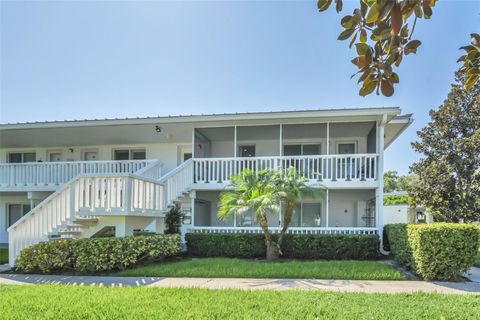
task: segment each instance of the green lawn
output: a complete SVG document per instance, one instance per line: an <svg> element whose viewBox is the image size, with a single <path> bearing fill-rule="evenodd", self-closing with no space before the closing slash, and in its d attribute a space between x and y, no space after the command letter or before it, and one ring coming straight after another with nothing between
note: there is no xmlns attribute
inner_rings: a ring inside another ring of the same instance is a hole
<svg viewBox="0 0 480 320"><path fill-rule="evenodd" d="M4 264L8 263L8 249L6 248L0 248L0 264Z"/></svg>
<svg viewBox="0 0 480 320"><path fill-rule="evenodd" d="M223 258L203 258L199 259L188 259L177 262L169 262L146 266L121 272L119 275L124 276L146 276L169 277L207 277L230 278L282 278L315 279L378 280L404 280L405 278L400 272L389 266L383 263L375 261L349 261L345 260L329 261L318 260L314 261L302 261L296 260L288 261L270 262L250 260Z"/></svg>
<svg viewBox="0 0 480 320"><path fill-rule="evenodd" d="M463 296L459 295L422 294L376 294L309 291L274 291L264 290L254 291L191 289L166 289L139 287L117 288L45 285L34 285L30 286L0 286L0 307L2 320L13 319L198 319L356 319L477 319L480 312L480 296L476 295Z"/></svg>

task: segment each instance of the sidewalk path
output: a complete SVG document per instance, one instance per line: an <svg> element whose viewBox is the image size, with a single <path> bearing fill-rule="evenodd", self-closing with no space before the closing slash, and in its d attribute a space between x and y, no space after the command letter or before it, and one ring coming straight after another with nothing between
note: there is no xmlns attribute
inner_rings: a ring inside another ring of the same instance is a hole
<svg viewBox="0 0 480 320"><path fill-rule="evenodd" d="M472 282L480 283L480 268L474 267L472 267L468 273L467 276Z"/></svg>
<svg viewBox="0 0 480 320"><path fill-rule="evenodd" d="M388 293L435 292L450 294L480 294L480 283L470 282L462 282L458 283L450 282L402 281L379 281L357 280L328 280L288 279L261 279L195 278L169 278L147 277L125 277L103 276L75 276L41 275L7 274L0 274L0 284L14 284L18 285L31 284L54 284L77 285L116 286L140 286L170 288L191 288L259 290L265 289L274 290L319 290L343 292Z"/></svg>

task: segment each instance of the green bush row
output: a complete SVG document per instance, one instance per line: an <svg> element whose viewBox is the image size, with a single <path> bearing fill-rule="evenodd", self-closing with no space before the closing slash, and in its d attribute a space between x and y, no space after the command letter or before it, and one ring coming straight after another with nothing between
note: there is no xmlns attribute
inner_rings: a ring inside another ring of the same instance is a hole
<svg viewBox="0 0 480 320"><path fill-rule="evenodd" d="M16 269L23 272L31 272L50 273L56 271L74 271L84 273L88 273L121 270L131 267L141 262L159 260L165 257L177 255L180 251L180 235L155 235L153 236L141 236L118 238L67 239L39 243L22 251L16 260Z"/></svg>
<svg viewBox="0 0 480 320"><path fill-rule="evenodd" d="M434 223L432 224L399 224L387 225L386 229L392 253L396 261L402 266L413 271L426 280L453 280L458 279L461 273L465 272L473 265L475 256L478 249L479 234L478 230L475 226L464 224L442 223Z"/></svg>
<svg viewBox="0 0 480 320"><path fill-rule="evenodd" d="M287 258L308 259L374 259L378 257L379 239L378 235L327 235L321 234L315 235L293 234L288 234L285 238L282 247L283 257ZM266 251L265 241L263 234L246 234L196 233L187 233L186 238L188 253L193 256L204 257L213 257L217 256L229 257L246 258L265 257Z"/></svg>

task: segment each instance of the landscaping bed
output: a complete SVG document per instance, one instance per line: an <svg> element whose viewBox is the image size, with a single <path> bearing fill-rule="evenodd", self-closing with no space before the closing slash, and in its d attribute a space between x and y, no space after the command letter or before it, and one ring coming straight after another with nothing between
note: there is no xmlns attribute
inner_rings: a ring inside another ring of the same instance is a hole
<svg viewBox="0 0 480 320"><path fill-rule="evenodd" d="M264 260L223 258L198 258L194 259L185 259L174 262L159 263L122 271L117 275L124 276L144 276L167 277L204 277L227 278L285 278L308 279L334 279L357 280L405 280L405 276L399 271L384 263L377 261L333 260L316 260L312 261L292 260L282 260L273 262Z"/></svg>
<svg viewBox="0 0 480 320"><path fill-rule="evenodd" d="M477 319L480 312L480 295L449 295L416 293L412 294L378 294L305 291L258 291L150 288L140 287L118 288L41 285L29 286L0 286L0 308L3 320L40 318L45 319L225 319L364 319Z"/></svg>
<svg viewBox="0 0 480 320"><path fill-rule="evenodd" d="M293 259L304 259L369 260L377 259L379 256L379 239L378 235L353 235L331 234L287 234L282 245L282 257ZM265 238L263 234L233 234L211 233L187 233L185 237L187 244L188 253L192 256L199 257L210 257L263 258L266 254ZM274 240L278 235L273 235Z"/></svg>

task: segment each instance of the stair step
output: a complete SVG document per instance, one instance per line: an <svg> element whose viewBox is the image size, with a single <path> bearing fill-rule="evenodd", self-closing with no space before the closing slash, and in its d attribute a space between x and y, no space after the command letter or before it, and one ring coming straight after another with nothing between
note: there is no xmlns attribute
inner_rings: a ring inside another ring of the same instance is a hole
<svg viewBox="0 0 480 320"><path fill-rule="evenodd" d="M57 232L59 233L57 234L62 235L70 235L68 234L74 235L81 234L81 231L79 230L62 230Z"/></svg>
<svg viewBox="0 0 480 320"><path fill-rule="evenodd" d="M85 228L89 226L84 225L86 224L78 223L79 224L73 223L75 224L69 224L68 223L67 228Z"/></svg>
<svg viewBox="0 0 480 320"><path fill-rule="evenodd" d="M79 218L77 217L73 222L73 224L78 225L84 225L82 226L89 225L96 225L94 224L98 223L98 218Z"/></svg>

